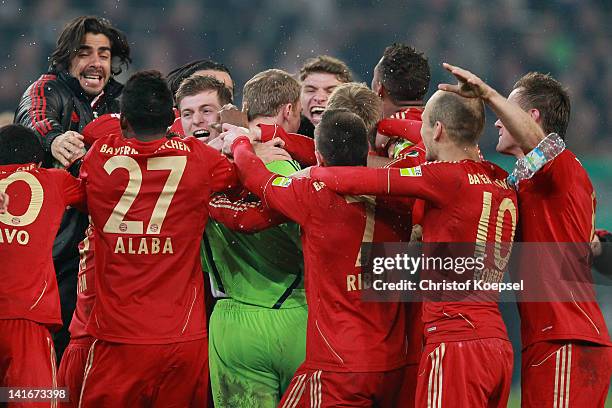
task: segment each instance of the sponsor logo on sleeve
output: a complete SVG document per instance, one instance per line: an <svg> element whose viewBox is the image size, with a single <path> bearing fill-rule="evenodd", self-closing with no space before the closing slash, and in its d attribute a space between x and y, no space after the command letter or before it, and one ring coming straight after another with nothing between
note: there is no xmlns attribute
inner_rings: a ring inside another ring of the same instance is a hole
<svg viewBox="0 0 612 408"><path fill-rule="evenodd" d="M422 176L421 167L422 166L416 166L418 167L408 168L401 168L400 171L400 176L407 177L418 177Z"/></svg>
<svg viewBox="0 0 612 408"><path fill-rule="evenodd" d="M276 177L272 182L271 184L274 186L279 187L287 187L291 185L292 179L285 177Z"/></svg>

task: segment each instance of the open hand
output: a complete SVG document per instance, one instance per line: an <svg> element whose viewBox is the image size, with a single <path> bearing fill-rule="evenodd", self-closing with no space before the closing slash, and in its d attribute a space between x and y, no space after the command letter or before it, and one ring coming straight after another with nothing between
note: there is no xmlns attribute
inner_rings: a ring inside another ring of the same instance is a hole
<svg viewBox="0 0 612 408"><path fill-rule="evenodd" d="M457 85L445 84L439 84L437 89L455 93L463 97L470 98L478 98L486 99L490 97L494 90L476 75L462 68L447 63L443 63L444 68L455 76L459 82Z"/></svg>
<svg viewBox="0 0 612 408"><path fill-rule="evenodd" d="M84 137L76 131L67 131L54 139L51 145L51 152L54 158L58 160L64 167L69 167L70 164L84 156L85 152Z"/></svg>
<svg viewBox="0 0 612 408"><path fill-rule="evenodd" d="M252 142L253 136L248 128L241 127L229 124L223 124L222 129L223 131L220 136L224 141L223 146L223 153L231 156L231 149L234 142L238 137L243 136L247 136Z"/></svg>
<svg viewBox="0 0 612 408"><path fill-rule="evenodd" d="M253 148L255 153L265 164L269 163L273 161L282 160L291 160L292 158L289 153L285 151L281 146L285 143L279 138L275 138L265 143L253 142Z"/></svg>

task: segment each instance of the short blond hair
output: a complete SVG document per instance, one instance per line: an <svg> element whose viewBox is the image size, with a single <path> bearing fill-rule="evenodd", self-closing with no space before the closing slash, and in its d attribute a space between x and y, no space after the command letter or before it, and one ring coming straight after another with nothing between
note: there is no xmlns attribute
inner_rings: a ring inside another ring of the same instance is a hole
<svg viewBox="0 0 612 408"><path fill-rule="evenodd" d="M382 120L383 113L382 100L377 94L368 88L365 84L353 82L338 85L329 97L326 109L346 109L358 115L364 122L369 133L376 128L378 121Z"/></svg>
<svg viewBox="0 0 612 408"><path fill-rule="evenodd" d="M282 70L276 69L270 69L257 74L248 81L243 88L243 102L242 109L247 115L249 121L261 116L274 116L278 113L282 106L290 103L295 105L298 102L300 94L300 85L290 74Z"/></svg>

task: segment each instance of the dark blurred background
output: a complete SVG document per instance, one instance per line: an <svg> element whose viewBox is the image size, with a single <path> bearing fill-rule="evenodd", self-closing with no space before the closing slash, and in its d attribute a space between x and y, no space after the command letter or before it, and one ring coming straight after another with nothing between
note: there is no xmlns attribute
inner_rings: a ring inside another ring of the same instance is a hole
<svg viewBox="0 0 612 408"><path fill-rule="evenodd" d="M276 67L295 73L306 58L323 53L333 55L346 61L361 82L370 83L373 68L386 46L395 41L410 43L426 53L433 69L432 91L438 83L452 80L441 70L441 62L447 61L470 69L506 95L521 74L534 70L551 73L568 87L573 100L568 145L579 157L591 175L598 195L597 226L612 229L612 141L611 137L612 107L608 100L612 92L612 2L603 0L568 0L546 1L524 0L461 1L441 0L390 1L340 0L273 0L175 1L143 0L125 1L109 0L87 1L65 0L44 1L26 0L0 0L0 112L13 112L22 93L47 67L47 59L65 23L77 15L92 14L106 17L127 34L133 53L133 63L129 71L118 77L123 82L134 70L154 68L166 73L175 67L196 58L212 58L229 66L236 82L238 102L242 84L254 74L264 69ZM487 115L487 133L481 145L488 158L509 168L513 161L494 152L497 135L494 115L489 111ZM511 331L516 329L515 321L508 325Z"/></svg>

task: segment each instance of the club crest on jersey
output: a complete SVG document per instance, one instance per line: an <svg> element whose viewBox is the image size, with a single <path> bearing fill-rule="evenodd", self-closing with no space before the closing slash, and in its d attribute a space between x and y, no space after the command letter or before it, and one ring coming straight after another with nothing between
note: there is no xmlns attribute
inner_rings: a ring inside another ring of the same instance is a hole
<svg viewBox="0 0 612 408"><path fill-rule="evenodd" d="M407 177L418 177L422 176L421 168L422 167L418 166L417 167L409 168L401 168L400 171L400 176Z"/></svg>
<svg viewBox="0 0 612 408"><path fill-rule="evenodd" d="M281 187L289 187L292 181L290 178L284 177L277 177L272 181L272 185L274 186Z"/></svg>

